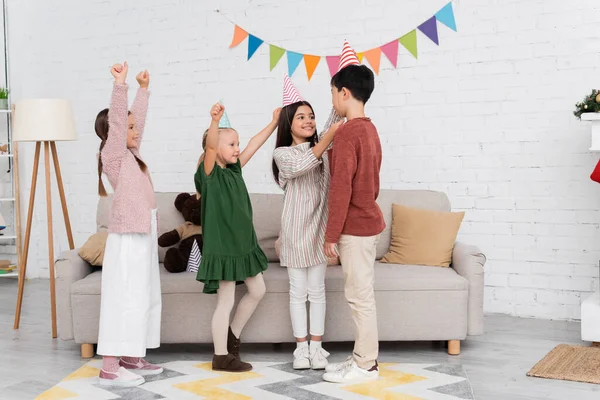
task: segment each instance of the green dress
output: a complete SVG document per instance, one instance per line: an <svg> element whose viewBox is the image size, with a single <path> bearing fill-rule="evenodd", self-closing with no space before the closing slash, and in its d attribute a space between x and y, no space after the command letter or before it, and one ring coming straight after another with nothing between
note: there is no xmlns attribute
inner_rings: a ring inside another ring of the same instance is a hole
<svg viewBox="0 0 600 400"><path fill-rule="evenodd" d="M235 281L239 284L249 277L253 277L267 269L268 261L263 251L258 245L257 239L253 224L253 213L249 195L242 176L241 165L239 161L235 164L228 164L225 169L215 165L210 175L206 175L203 161L199 166L194 178L196 187L201 196L201 218L203 234L203 242L202 257L196 279L204 283L203 293L215 294L219 286L219 281Z"/></svg>

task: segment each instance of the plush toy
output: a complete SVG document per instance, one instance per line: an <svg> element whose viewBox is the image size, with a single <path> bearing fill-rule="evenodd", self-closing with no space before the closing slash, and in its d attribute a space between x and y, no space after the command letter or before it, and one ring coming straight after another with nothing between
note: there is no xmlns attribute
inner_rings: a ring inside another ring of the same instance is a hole
<svg viewBox="0 0 600 400"><path fill-rule="evenodd" d="M172 273L178 273L188 270L193 272L197 271L200 259L199 258L203 243L201 223L201 200L194 195L187 193L181 193L176 198L174 203L177 210L181 212L186 222L173 230L161 235L158 240L158 245L162 247L168 247L180 244L177 248L174 247L167 250L164 261L164 265L166 270ZM190 260L192 265L188 267Z"/></svg>

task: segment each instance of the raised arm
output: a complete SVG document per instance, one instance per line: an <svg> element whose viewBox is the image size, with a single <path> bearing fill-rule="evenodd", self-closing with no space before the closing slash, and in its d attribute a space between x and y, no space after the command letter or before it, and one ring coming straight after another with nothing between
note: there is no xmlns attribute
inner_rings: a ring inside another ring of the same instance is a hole
<svg viewBox="0 0 600 400"><path fill-rule="evenodd" d="M283 180L293 179L303 175L320 164L320 159L332 142L337 128L342 124L340 122L333 125L322 137L320 141L307 152L303 153L288 152L288 148L276 148L273 155L275 162L279 169L280 178Z"/></svg>
<svg viewBox="0 0 600 400"><path fill-rule="evenodd" d="M102 151L102 158L104 163L122 159L126 155L127 149L127 139L128 101L127 97L128 89L126 80L128 69L126 61L123 65L117 63L111 67L111 73L115 79L108 114L109 127L108 136L106 143Z"/></svg>
<svg viewBox="0 0 600 400"><path fill-rule="evenodd" d="M144 70L137 75L136 79L140 86L136 94L131 110L135 120L136 128L139 134L139 138L137 142L137 149L140 149L143 138L148 106L149 93L148 89L149 83L149 74L147 70Z"/></svg>
<svg viewBox="0 0 600 400"><path fill-rule="evenodd" d="M216 160L219 136L219 122L225 110L224 106L218 103L212 107L210 112L211 118L211 123L209 127L206 142L206 147L204 157L204 171L207 176L211 174L215 166Z"/></svg>
<svg viewBox="0 0 600 400"><path fill-rule="evenodd" d="M247 163L254 155L258 150L267 140L277 127L277 122L282 108L276 108L273 113L273 118L269 125L262 130L250 140L248 144L245 148L240 154L239 159L241 167L244 167Z"/></svg>

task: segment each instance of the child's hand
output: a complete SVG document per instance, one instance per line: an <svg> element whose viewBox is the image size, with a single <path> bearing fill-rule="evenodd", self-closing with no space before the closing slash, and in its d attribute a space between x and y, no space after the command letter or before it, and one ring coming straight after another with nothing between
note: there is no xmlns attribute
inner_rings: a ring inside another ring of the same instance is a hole
<svg viewBox="0 0 600 400"><path fill-rule="evenodd" d="M119 64L115 64L111 67L110 71L114 78L115 78L115 82L119 84L125 84L128 70L128 65L125 61L123 65Z"/></svg>
<svg viewBox="0 0 600 400"><path fill-rule="evenodd" d="M220 120L225 110L225 108L222 104L218 103L217 103L211 108L210 113L212 120L218 123Z"/></svg>
<svg viewBox="0 0 600 400"><path fill-rule="evenodd" d="M282 109L280 106L273 111L273 117L272 121L275 123L278 123L279 117Z"/></svg>
<svg viewBox="0 0 600 400"><path fill-rule="evenodd" d="M139 83L140 87L144 88L148 88L150 76L149 78L149 73L147 70L143 70L145 71L140 72L136 77L137 82Z"/></svg>
<svg viewBox="0 0 600 400"><path fill-rule="evenodd" d="M339 256L338 252L337 254L336 243L330 243L326 242L324 246L324 251L327 257L332 258Z"/></svg>
<svg viewBox="0 0 600 400"><path fill-rule="evenodd" d="M327 133L334 136L338 128L342 125L344 121L342 120L339 121L331 125Z"/></svg>

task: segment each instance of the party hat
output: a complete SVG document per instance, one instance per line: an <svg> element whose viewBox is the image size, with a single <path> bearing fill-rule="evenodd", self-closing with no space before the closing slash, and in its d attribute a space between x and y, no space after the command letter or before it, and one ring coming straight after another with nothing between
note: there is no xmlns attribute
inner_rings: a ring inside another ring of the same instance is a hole
<svg viewBox="0 0 600 400"><path fill-rule="evenodd" d="M226 128L230 129L232 128L226 110L224 110L223 114L219 122L219 128ZM219 102L220 104L224 105L222 98Z"/></svg>
<svg viewBox="0 0 600 400"><path fill-rule="evenodd" d="M284 107L291 104L298 102L303 101L303 99L298 92L296 88L287 74L284 75L283 99L283 105Z"/></svg>
<svg viewBox="0 0 600 400"><path fill-rule="evenodd" d="M349 65L361 65L355 52L349 44L347 40L345 40L340 58L340 63L338 71L344 68Z"/></svg>

